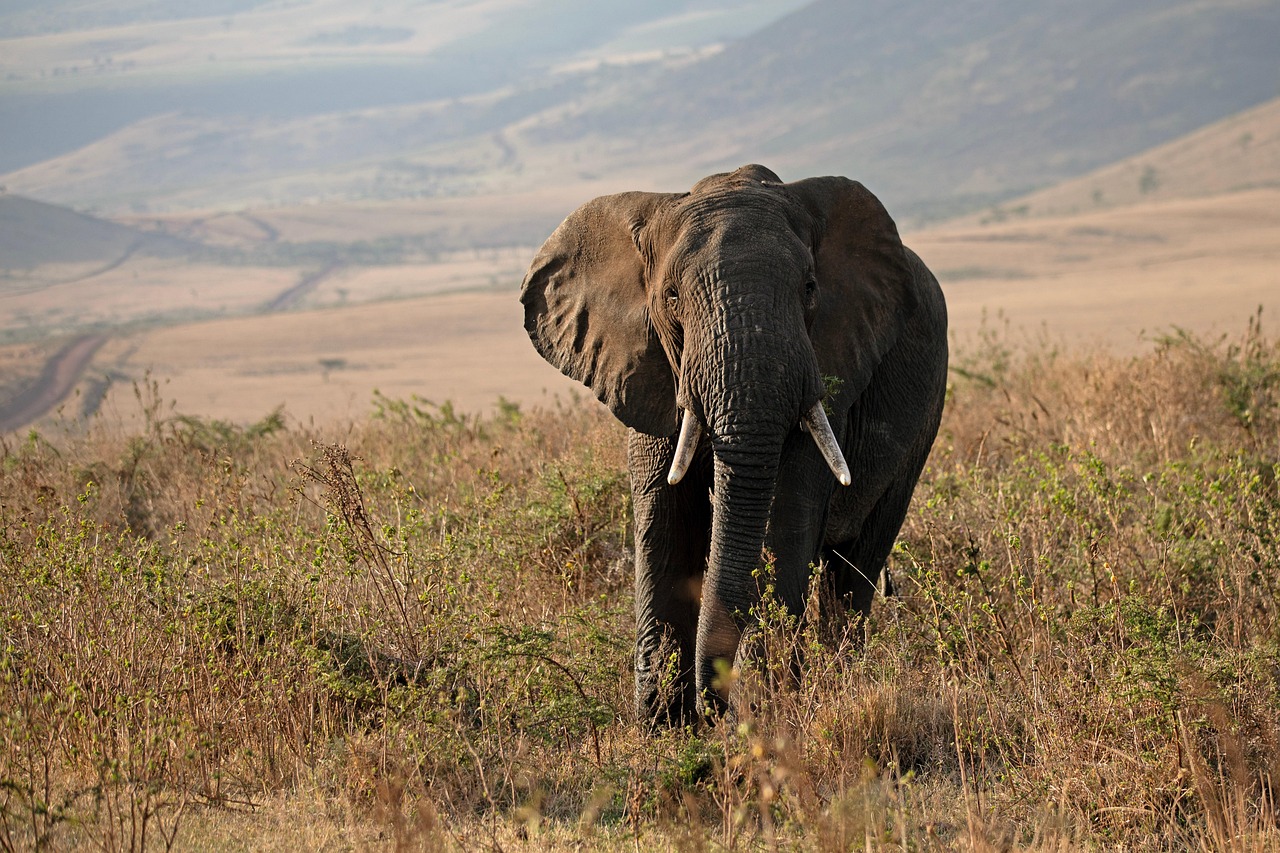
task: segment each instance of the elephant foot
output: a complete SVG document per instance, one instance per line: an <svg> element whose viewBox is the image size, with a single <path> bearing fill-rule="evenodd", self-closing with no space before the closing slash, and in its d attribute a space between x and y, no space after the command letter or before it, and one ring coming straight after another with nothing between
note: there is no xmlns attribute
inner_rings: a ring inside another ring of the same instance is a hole
<svg viewBox="0 0 1280 853"><path fill-rule="evenodd" d="M636 705L637 719L652 730L664 727L680 727L694 723L697 719L692 673L684 663L679 643L667 632L656 645L647 650L637 648L636 663Z"/></svg>

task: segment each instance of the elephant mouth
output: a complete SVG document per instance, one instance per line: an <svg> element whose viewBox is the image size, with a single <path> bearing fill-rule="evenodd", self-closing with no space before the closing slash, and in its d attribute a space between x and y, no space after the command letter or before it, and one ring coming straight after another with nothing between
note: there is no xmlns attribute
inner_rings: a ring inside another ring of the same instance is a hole
<svg viewBox="0 0 1280 853"><path fill-rule="evenodd" d="M851 474L820 399L800 420L801 428L811 435L828 466L840 484L848 487L851 483ZM693 459L702 434L702 428L692 410L686 408L683 413L677 444L667 479L670 485L678 484L685 476Z"/></svg>

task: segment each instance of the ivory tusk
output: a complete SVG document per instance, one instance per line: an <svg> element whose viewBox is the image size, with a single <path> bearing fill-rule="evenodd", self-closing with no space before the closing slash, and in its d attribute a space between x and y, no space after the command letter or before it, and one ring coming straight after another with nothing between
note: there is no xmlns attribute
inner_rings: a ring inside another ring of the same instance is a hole
<svg viewBox="0 0 1280 853"><path fill-rule="evenodd" d="M840 483L845 486L851 485L851 475L823 407L822 401L818 401L803 419L803 423L813 438L829 467Z"/></svg>
<svg viewBox="0 0 1280 853"><path fill-rule="evenodd" d="M685 475L692 461L701 437L701 429L692 411L686 410L684 412L674 457L667 479L669 484L674 485L680 482Z"/></svg>

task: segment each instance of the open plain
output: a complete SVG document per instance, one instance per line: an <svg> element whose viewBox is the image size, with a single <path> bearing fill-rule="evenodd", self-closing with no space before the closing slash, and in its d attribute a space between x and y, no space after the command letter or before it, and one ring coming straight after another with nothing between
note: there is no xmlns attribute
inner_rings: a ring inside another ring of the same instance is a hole
<svg viewBox="0 0 1280 853"><path fill-rule="evenodd" d="M416 396L471 412L488 412L502 398L528 406L585 391L542 362L525 337L517 295L520 277L536 246L398 266L355 268L331 275L294 311L140 328L120 333L98 353L95 368L116 377L104 405L108 413L126 415L135 408L129 379L149 375L165 383L163 392L180 412L239 422L253 421L282 404L289 416L303 422L358 418L369 412L374 389L397 399ZM1206 334L1237 333L1261 306L1265 323L1280 315L1280 189L1260 189L1196 199L1174 199L1070 216L942 227L904 235L937 274L947 295L953 337L961 344L986 326L1079 346L1103 346L1133 354L1176 326ZM281 271L245 268L227 286L229 294L258 294L261 299L288 285ZM345 305L340 303L392 293L398 298ZM307 311L308 299L327 306Z"/></svg>

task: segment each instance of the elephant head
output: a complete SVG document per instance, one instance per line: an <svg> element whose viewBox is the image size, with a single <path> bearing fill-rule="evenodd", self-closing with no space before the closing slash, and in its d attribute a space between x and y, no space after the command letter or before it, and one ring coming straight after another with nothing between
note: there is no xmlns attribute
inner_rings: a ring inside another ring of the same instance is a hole
<svg viewBox="0 0 1280 853"><path fill-rule="evenodd" d="M630 428L659 438L679 435L667 479L681 479L699 442L713 454L711 535L697 629L697 680L701 691L710 686L715 659L733 659L757 593L753 573L759 567L786 438L799 428L811 432L838 481L849 484L849 472L823 406L829 377L836 377L844 410L859 396L915 306L908 262L894 222L877 199L859 183L833 176L784 183L768 169L752 165L704 179L685 194L631 192L597 198L570 214L539 250L521 288L526 328L539 354L563 372L585 384ZM838 430L846 421L837 400L827 400Z"/></svg>

